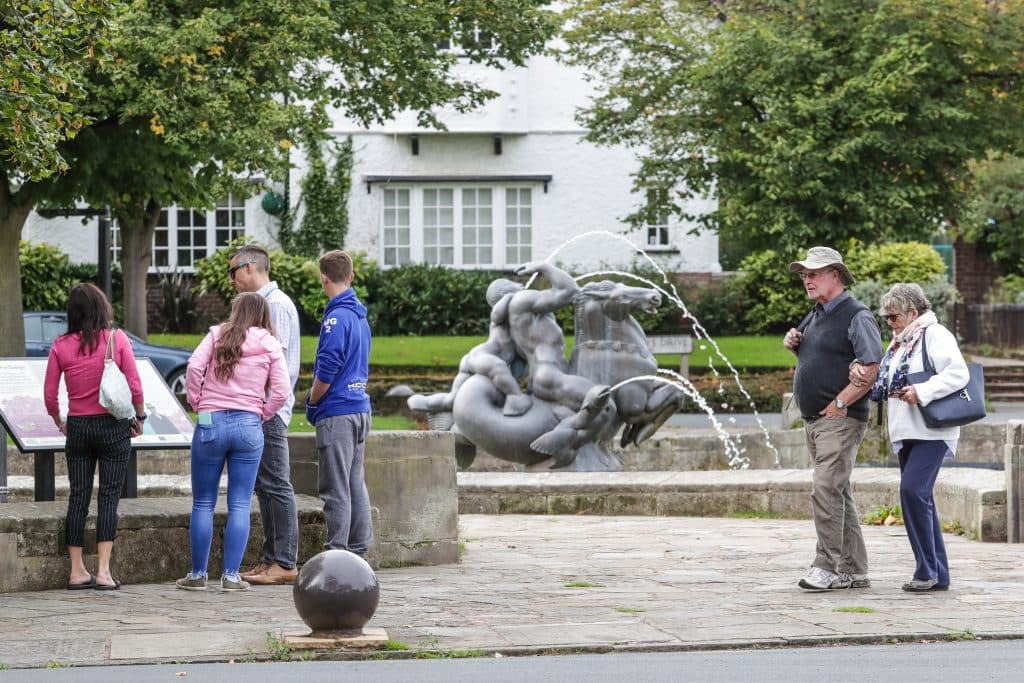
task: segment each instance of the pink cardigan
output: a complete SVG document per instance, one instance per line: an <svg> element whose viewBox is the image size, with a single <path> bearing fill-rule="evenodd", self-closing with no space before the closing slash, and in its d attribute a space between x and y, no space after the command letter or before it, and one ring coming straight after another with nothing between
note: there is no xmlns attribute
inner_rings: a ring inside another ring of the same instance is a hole
<svg viewBox="0 0 1024 683"><path fill-rule="evenodd" d="M237 410L258 413L264 421L270 420L284 404L292 388L282 347L269 331L256 327L249 328L242 346L242 354L234 369L233 376L224 382L215 375L214 347L222 326L213 327L193 353L188 364L186 380L188 403L198 412L225 410ZM269 395L267 391L268 380L270 387Z"/></svg>
<svg viewBox="0 0 1024 683"><path fill-rule="evenodd" d="M59 417L58 389L61 377L63 373L69 401L68 416L100 415L108 412L98 403L100 382L104 367L104 357L110 330L100 332L98 345L91 353L79 354L80 333L66 334L57 338L50 349L44 384L44 400L47 412L52 417ZM137 405L144 403L142 386L130 342L124 334L115 334L113 345L113 357L128 381L133 403Z"/></svg>

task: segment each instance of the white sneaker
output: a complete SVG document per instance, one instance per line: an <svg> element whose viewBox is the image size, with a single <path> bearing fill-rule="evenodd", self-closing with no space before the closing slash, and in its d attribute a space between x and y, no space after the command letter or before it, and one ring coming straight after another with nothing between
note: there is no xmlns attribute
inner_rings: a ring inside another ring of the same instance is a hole
<svg viewBox="0 0 1024 683"><path fill-rule="evenodd" d="M808 572L797 584L802 588L812 590L826 590L833 588L833 584L837 582L840 578L838 574L816 567L812 566ZM834 586L837 587L849 587L849 582L844 586Z"/></svg>

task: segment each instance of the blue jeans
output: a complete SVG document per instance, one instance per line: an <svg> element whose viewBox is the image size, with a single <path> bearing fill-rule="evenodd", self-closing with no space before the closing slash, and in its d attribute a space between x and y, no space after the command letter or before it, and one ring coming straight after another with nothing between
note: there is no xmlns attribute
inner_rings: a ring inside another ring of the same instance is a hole
<svg viewBox="0 0 1024 683"><path fill-rule="evenodd" d="M944 441L922 440L905 440L898 455L901 474L900 489L901 504L906 531L915 557L916 566L913 578L923 580L937 580L939 586L948 586L950 582L948 560L939 515L934 503L933 492L938 473L949 449Z"/></svg>
<svg viewBox="0 0 1024 683"><path fill-rule="evenodd" d="M247 543L250 527L250 506L264 441L260 415L244 411L214 411L211 425L197 425L194 432L191 451L191 475L193 498L190 528L190 544L193 574L206 574L213 533L214 508L217 501L220 480L226 461L228 474L227 497L228 518L224 536L224 574L238 573Z"/></svg>

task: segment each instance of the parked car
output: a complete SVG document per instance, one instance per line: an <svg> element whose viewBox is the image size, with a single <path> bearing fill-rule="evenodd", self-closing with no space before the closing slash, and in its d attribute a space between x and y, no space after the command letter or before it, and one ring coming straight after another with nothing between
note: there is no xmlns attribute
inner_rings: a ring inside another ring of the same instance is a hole
<svg viewBox="0 0 1024 683"><path fill-rule="evenodd" d="M191 355L191 350L149 343L122 329L131 342L136 358L149 358L157 370L180 401L186 396L185 375L187 363ZM25 336L26 357L47 357L54 339L67 331L67 318L65 312L23 312Z"/></svg>

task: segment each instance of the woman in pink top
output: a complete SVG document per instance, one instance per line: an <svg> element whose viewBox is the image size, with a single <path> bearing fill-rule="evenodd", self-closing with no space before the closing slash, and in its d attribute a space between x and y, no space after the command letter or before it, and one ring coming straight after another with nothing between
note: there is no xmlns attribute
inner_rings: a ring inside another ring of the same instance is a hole
<svg viewBox="0 0 1024 683"><path fill-rule="evenodd" d="M110 560L117 529L117 509L131 452L130 439L142 433L142 421L146 418L142 388L130 342L125 335L111 331L112 308L104 293L92 283L81 283L70 289L67 308L68 331L54 341L50 349L44 384L44 400L48 413L66 439L65 451L70 489L65 529L71 565L67 589L116 590L121 585L110 574ZM120 420L109 414L99 403L99 388L108 341L112 347L114 360L127 379L137 417L131 420ZM97 463L99 463L99 482L97 514L97 544L98 568L95 576L90 574L83 562L84 531ZM58 392L61 374L64 378L69 401L66 422L60 415Z"/></svg>
<svg viewBox="0 0 1024 683"><path fill-rule="evenodd" d="M271 419L284 404L291 386L282 347L275 337L266 298L256 293L242 293L234 299L228 323L213 327L193 353L187 368L187 393L189 403L198 414L198 423L193 436L191 454L193 501L190 526L192 569L186 577L177 580L176 585L183 590L206 590L207 569L213 532L213 517L221 476L226 462L228 474L227 495L228 518L224 536L224 569L221 581L221 590L247 590L250 585L237 576L249 535L251 498L263 448L262 422Z"/></svg>

